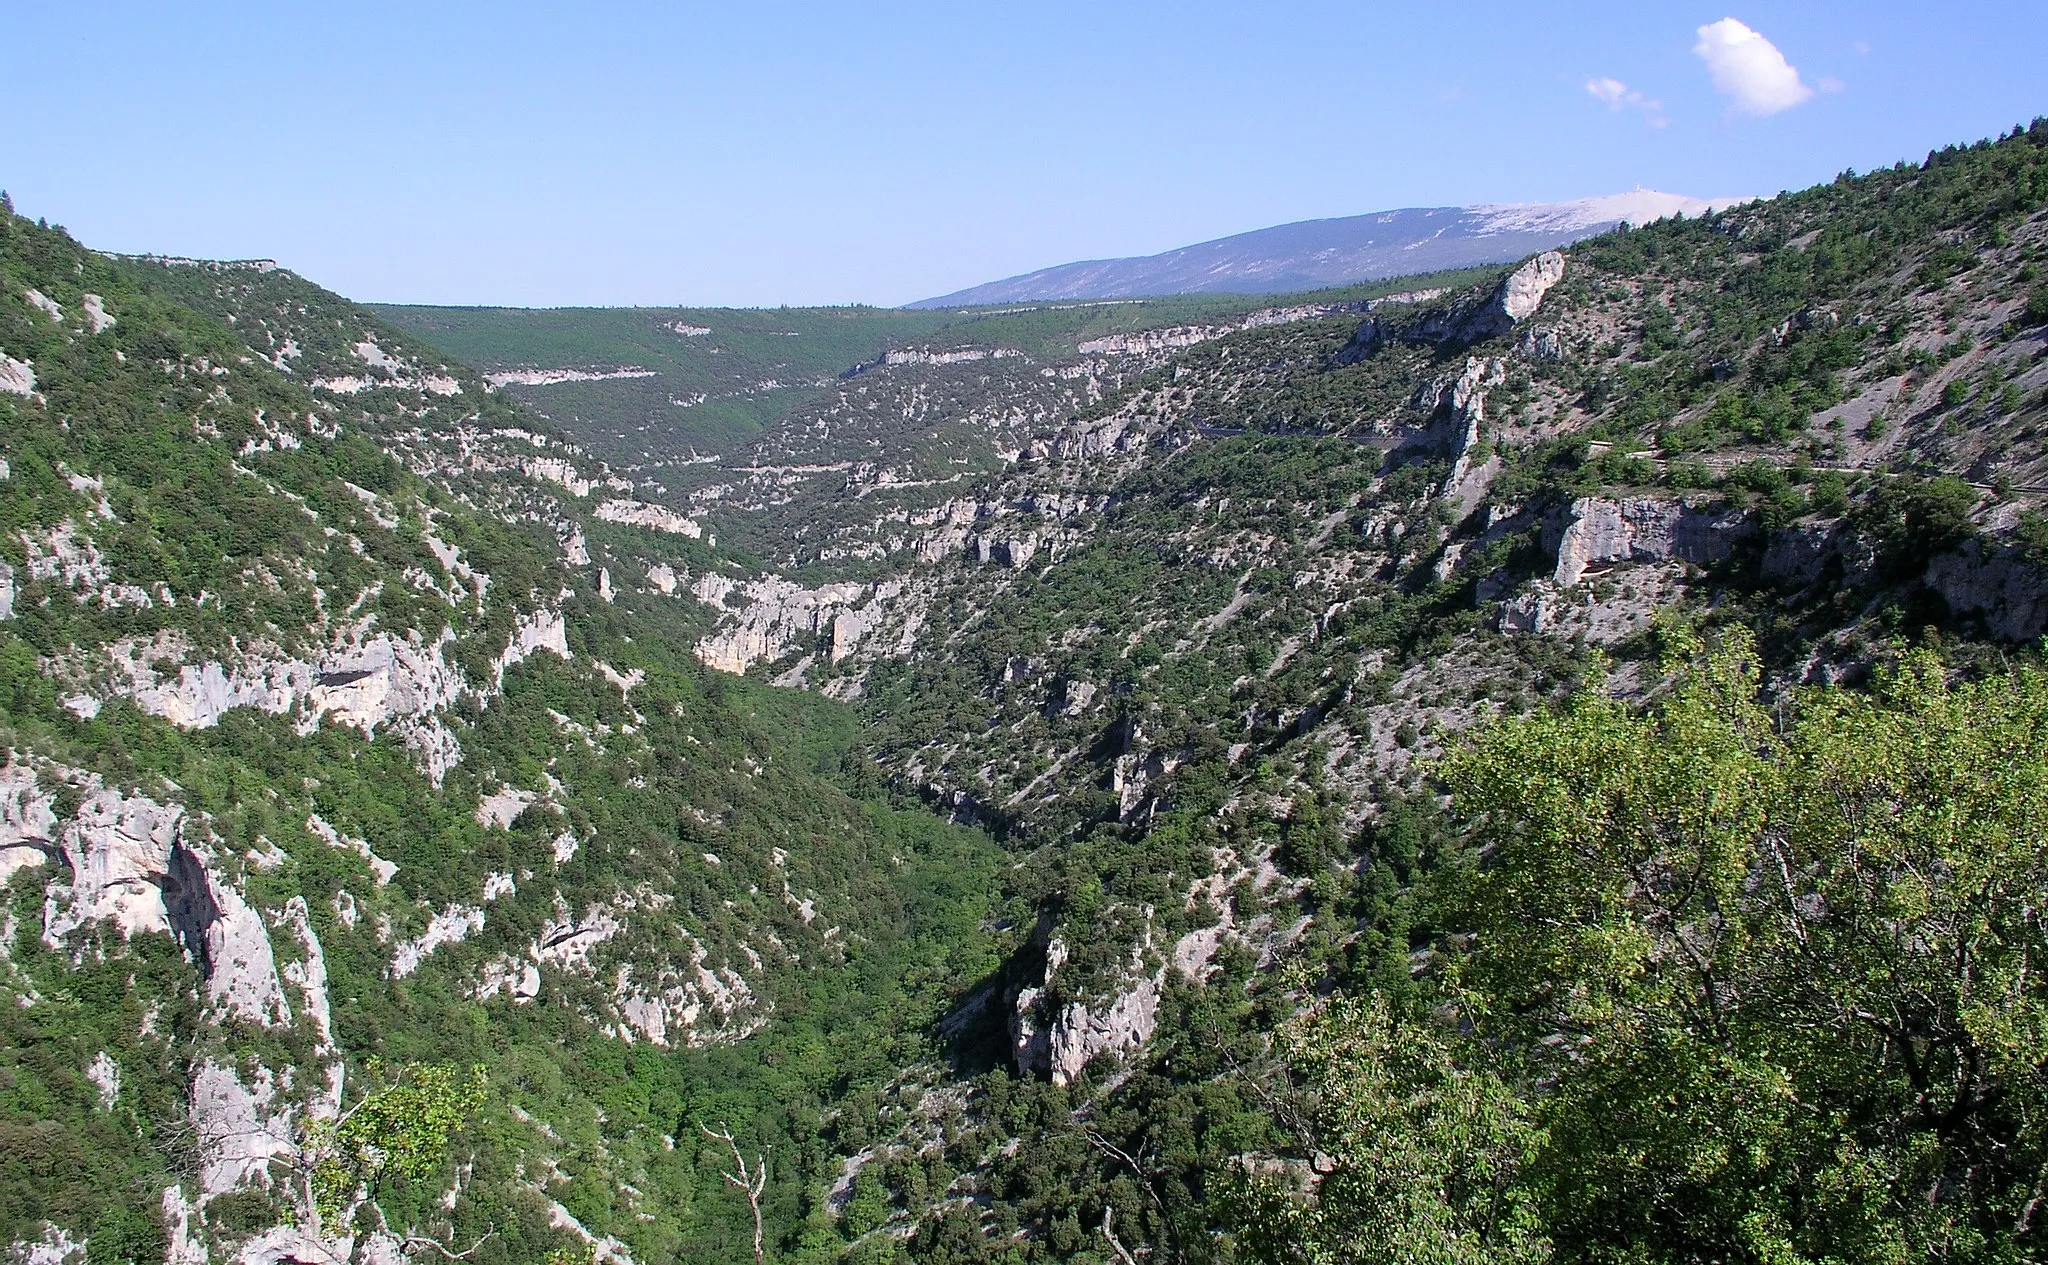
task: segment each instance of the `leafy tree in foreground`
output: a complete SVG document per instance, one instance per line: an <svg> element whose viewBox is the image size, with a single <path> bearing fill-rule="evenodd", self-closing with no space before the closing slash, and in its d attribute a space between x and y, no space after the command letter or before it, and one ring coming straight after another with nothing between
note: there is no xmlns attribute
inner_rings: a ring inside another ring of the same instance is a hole
<svg viewBox="0 0 2048 1265"><path fill-rule="evenodd" d="M2038 1260L2048 1164L2048 927L2048 675L2034 670L1959 685L1930 657L1912 658L1869 693L1808 689L1765 707L1753 650L1740 641L1710 653L1686 643L1692 662L1663 701L1643 712L1594 693L1565 712L1504 721L1440 770L1483 865L1436 875L1440 970L1414 995L1336 1001L1292 1025L1283 1036L1304 1089L1304 1134L1315 1175L1261 1185L1251 1243L1270 1259L1709 1261Z"/></svg>
<svg viewBox="0 0 2048 1265"><path fill-rule="evenodd" d="M447 1155L451 1135L484 1104L486 1083L482 1067L463 1069L443 1064L408 1064L382 1088L374 1090L335 1120L316 1120L306 1128L300 1149L301 1226L313 1244L392 1226L378 1198L381 1185L393 1177L416 1183L438 1173ZM458 1252L410 1228L402 1235L407 1251L430 1247L449 1258L466 1258L483 1242ZM384 1069L374 1059L369 1070L373 1081L383 1078Z"/></svg>

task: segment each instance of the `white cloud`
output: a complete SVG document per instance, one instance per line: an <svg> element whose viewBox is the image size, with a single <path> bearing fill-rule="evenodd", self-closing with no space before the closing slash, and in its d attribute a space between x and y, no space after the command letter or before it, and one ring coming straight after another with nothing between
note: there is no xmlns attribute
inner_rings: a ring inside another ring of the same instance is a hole
<svg viewBox="0 0 2048 1265"><path fill-rule="evenodd" d="M1732 98L1734 110L1757 116L1771 115L1799 105L1813 96L1813 90L1801 80L1798 72L1769 40L1732 16L1699 28L1694 51L1706 65L1717 90Z"/></svg>
<svg viewBox="0 0 2048 1265"><path fill-rule="evenodd" d="M1608 105L1612 111L1618 112L1628 109L1642 111L1648 126L1661 128L1667 125L1661 102L1629 87L1621 81L1610 77L1596 77L1585 82L1585 90L1592 96Z"/></svg>

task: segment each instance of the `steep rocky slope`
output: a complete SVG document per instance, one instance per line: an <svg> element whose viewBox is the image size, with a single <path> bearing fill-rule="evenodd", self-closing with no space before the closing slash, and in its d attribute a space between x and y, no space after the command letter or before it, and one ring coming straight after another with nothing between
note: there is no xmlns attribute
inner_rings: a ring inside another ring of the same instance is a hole
<svg viewBox="0 0 2048 1265"><path fill-rule="evenodd" d="M859 1162L885 1166L864 1221L935 1259L977 1259L1015 1230L1049 1257L1080 1243L1060 1226L1123 1207L1129 1241L1160 1245L1202 1219L1219 1146L1272 1146L1235 1106L1224 1133L1170 1135L1160 1118L1193 1111L1218 1067L1195 1049L1256 1032L1281 968L1348 971L1393 806L1410 804L1422 762L1487 717L1565 697L1605 663L1620 694L1651 690L1660 618L1745 624L1761 632L1782 680L1856 680L1916 638L2024 646L2043 632L2039 438L2048 392L2044 361L2042 128L1708 217L1609 234L1473 284L1417 284L1363 313L1300 303L1233 327L1160 329L1048 358L1036 383L1004 362L906 366L868 380L900 404L852 395L769 436L785 454L762 484L717 483L706 517L751 553L679 585L721 610L700 657L855 701L884 769L939 810L994 830L1027 860L1010 890L1044 917L951 1020L956 1059L1046 1081L1070 1129L1018 1126L1007 1079L961 1107L935 1069L906 1077L897 1133L855 1129ZM1207 979L1249 988L1250 1009L1219 1024ZM1105 1195L1144 1154L1154 1194ZM941 1145L917 1131L936 1110L972 1140ZM1140 1061L1090 1074L1093 1059L1143 1048ZM931 1166L959 1174L937 1199Z"/></svg>
<svg viewBox="0 0 2048 1265"><path fill-rule="evenodd" d="M0 875L6 882L0 1234L69 1260L63 1243L99 1244L92 1259L388 1260L406 1233L495 1237L495 1259L528 1260L582 1242L619 1261L722 1240L722 1211L692 1211L722 1157L692 1144L673 1052L712 1051L780 1023L769 1047L854 1044L819 1069L699 1075L697 1082L803 1110L922 1015L920 976L978 945L972 875L992 860L971 837L851 796L841 757L852 729L831 706L724 684L682 653L694 627L670 608L639 617L614 604L604 558L668 540L629 511L632 488L462 369L301 279L267 267L103 258L12 214L0 222L0 338L12 384L0 402L6 538L0 546L0 654L5 663ZM371 1061L486 1064L497 1090L482 1121L430 1190L388 1191L374 1219L309 1233L294 1174L315 1133L384 1077ZM800 1194L800 1167L776 1197Z"/></svg>
<svg viewBox="0 0 2048 1265"><path fill-rule="evenodd" d="M768 1235L792 1260L1233 1258L1232 1174L1313 1172L1266 1093L1267 1034L1308 992L1427 970L1431 938L1407 895L1423 869L1458 861L1426 763L1478 723L1597 688L1647 696L1674 624L1754 629L1775 682L1858 681L1912 645L1939 645L1959 671L2032 651L2048 620L2042 429L2048 418L2048 126L1778 199L1601 236L1503 268L1285 300L1005 312L865 353L719 451L639 460L573 412L549 422L377 317L277 269L102 258L13 216L0 247L0 456L6 464L0 857L8 882L0 1233L25 1245L131 1244L127 1259L389 1259L391 1235L307 1245L286 1180L314 1121L375 1083L369 1060L488 1064L489 1101L435 1179L382 1192L387 1221L526 1261L579 1244L603 1258L751 1257L718 1126L774 1153Z"/></svg>

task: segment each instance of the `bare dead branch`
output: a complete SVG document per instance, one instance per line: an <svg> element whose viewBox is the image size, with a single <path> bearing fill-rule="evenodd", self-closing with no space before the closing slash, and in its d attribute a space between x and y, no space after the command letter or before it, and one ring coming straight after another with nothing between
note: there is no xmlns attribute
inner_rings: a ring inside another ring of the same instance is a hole
<svg viewBox="0 0 2048 1265"><path fill-rule="evenodd" d="M768 1175L768 1168L765 1153L758 1153L751 1171L728 1126L722 1124L716 1131L700 1122L698 1127L710 1139L724 1142L731 1152L737 1172L721 1174L725 1180L742 1192L748 1202L754 1225L753 1245L756 1265L765 1265L764 1231L761 1204Z"/></svg>

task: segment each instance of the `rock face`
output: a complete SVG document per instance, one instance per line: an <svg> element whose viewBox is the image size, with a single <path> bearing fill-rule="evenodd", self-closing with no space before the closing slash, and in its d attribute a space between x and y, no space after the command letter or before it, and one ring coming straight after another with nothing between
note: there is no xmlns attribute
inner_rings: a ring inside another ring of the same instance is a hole
<svg viewBox="0 0 2048 1265"><path fill-rule="evenodd" d="M1955 614L1981 617L1989 631L1998 638L2021 642L2038 638L2048 629L2048 573L2024 560L2017 549L1988 552L1974 539L1955 552L1938 556L1930 562L1925 578L1928 586L1941 595Z"/></svg>
<svg viewBox="0 0 2048 1265"><path fill-rule="evenodd" d="M746 980L730 968L706 968L704 947L691 936L691 951L687 965L657 964L658 976L650 986L635 981L633 965L619 967L612 997L622 1017L618 1035L629 1041L638 1037L664 1049L678 1044L694 1047L737 1039L765 1024L767 1015L757 1012L753 990Z"/></svg>
<svg viewBox="0 0 2048 1265"><path fill-rule="evenodd" d="M111 922L122 936L174 930L166 893L172 889L172 860L183 810L139 795L130 797L110 789L97 789L84 800L74 820L63 827L62 846L72 875L69 885L54 885L46 906L44 939L57 946L73 931L99 919Z"/></svg>
<svg viewBox="0 0 2048 1265"><path fill-rule="evenodd" d="M298 732L310 735L327 717L372 737L381 726L392 725L413 754L415 763L436 787L461 758L459 741L439 716L472 688L487 695L502 687L504 672L540 650L571 659L563 615L557 610L542 609L523 613L494 665L493 680L474 688L459 667L445 657L456 636L450 627L429 641L415 629L402 636L370 634L362 624L344 632L313 662L261 644L247 646L230 662L180 663L169 678L159 665L190 654L190 644L176 634L124 639L106 648L113 671L111 692L131 698L140 710L186 728L210 728L229 710L248 707L274 715L293 715ZM81 695L73 709L82 716L96 711L100 699Z"/></svg>
<svg viewBox="0 0 2048 1265"><path fill-rule="evenodd" d="M1070 1003L1062 1012L1048 1042L1048 1071L1055 1084L1068 1084L1095 1056L1137 1048L1146 1042L1157 1028L1160 993L1158 980L1147 978L1109 1001L1099 1013L1079 1002Z"/></svg>
<svg viewBox="0 0 2048 1265"><path fill-rule="evenodd" d="M1232 323L1204 326L1182 326L1106 336L1079 343L1077 349L1081 355L1144 355L1176 350L1219 338L1234 332L1358 312L1368 305L1360 303L1303 305L1257 310Z"/></svg>
<svg viewBox="0 0 2048 1265"><path fill-rule="evenodd" d="M12 359L0 352L0 391L27 397L34 395L36 390L36 379L32 362Z"/></svg>
<svg viewBox="0 0 2048 1265"><path fill-rule="evenodd" d="M1507 333L1536 312L1546 293L1564 277L1567 263L1563 254L1551 250L1529 260L1507 276L1489 295L1469 298L1406 322L1391 322L1375 316L1360 325L1349 345L1338 354L1340 363L1353 363L1368 357L1390 340L1441 346L1463 346Z"/></svg>
<svg viewBox="0 0 2048 1265"><path fill-rule="evenodd" d="M1016 990L1010 997L1009 1031L1013 1061L1020 1075L1044 1073L1060 1086L1071 1082L1091 1060L1103 1054L1118 1053L1143 1046L1156 1029L1165 968L1137 979L1097 1006L1075 999L1051 1010L1052 985L1069 954L1065 944L1055 935L1046 943L1045 964L1040 985ZM1134 947L1134 962L1141 959L1148 944Z"/></svg>
<svg viewBox="0 0 2048 1265"><path fill-rule="evenodd" d="M1556 550L1555 583L1566 588L1578 583L1590 567L1614 561L1655 562L1675 559L1701 565L1727 561L1738 545L1755 537L1758 528L1746 513L1722 508L1698 507L1682 501L1653 498L1581 498L1573 503L1563 521L1546 526L1545 545Z"/></svg>
<svg viewBox="0 0 2048 1265"><path fill-rule="evenodd" d="M259 1071L253 1087L245 1086L234 1067L207 1059L197 1067L190 1092L190 1115L197 1137L203 1200L248 1186L269 1187L272 1183L269 1167L272 1160L287 1159L297 1153L292 1140L292 1113L279 1103L278 1087L267 1070Z"/></svg>
<svg viewBox="0 0 2048 1265"><path fill-rule="evenodd" d="M441 946L460 942L484 927L486 916L482 909L474 906L454 905L434 915L421 935L395 946L389 971L392 978L403 978L415 972L425 959Z"/></svg>
<svg viewBox="0 0 2048 1265"><path fill-rule="evenodd" d="M20 762L0 768L0 885L4 885L16 872L56 858L59 854L54 794L39 787L35 771Z"/></svg>
<svg viewBox="0 0 2048 1265"><path fill-rule="evenodd" d="M696 656L712 668L742 674L754 663L773 661L799 649L809 649L829 636L829 654L834 663L845 658L859 643L883 625L889 604L904 591L900 580L874 585L845 582L809 588L773 576L740 585L722 576L707 575L694 584L691 592L702 602L730 610L729 599L737 595L748 603L741 611L730 613L724 627L698 643Z"/></svg>
<svg viewBox="0 0 2048 1265"><path fill-rule="evenodd" d="M1043 989L1027 988L1017 993L1010 1021L1012 1052L1019 1074L1046 1073L1056 1085L1069 1084L1091 1060L1101 1055L1132 1050L1144 1044L1157 1028L1161 981L1146 977L1100 1006L1099 1010L1079 1001L1071 1001L1050 1017L1044 1014L1047 996Z"/></svg>
<svg viewBox="0 0 2048 1265"><path fill-rule="evenodd" d="M880 357L854 365L840 375L844 379L850 379L881 368L904 365L929 365L940 366L994 359L1019 358L1024 353L1009 348L957 347L948 349L930 348L904 348L885 351Z"/></svg>
<svg viewBox="0 0 2048 1265"><path fill-rule="evenodd" d="M71 874L69 884L52 884L45 906L43 938L54 947L66 944L76 932L104 921L124 938L153 932L174 935L205 972L205 999L218 1015L268 1028L292 1023L267 929L234 886L213 869L203 847L186 844L184 809L100 786L86 795L74 818L57 829ZM24 842L9 852L25 847L29 829L47 830L56 822L47 804L14 780L0 796L0 805L12 801Z"/></svg>
<svg viewBox="0 0 2048 1265"><path fill-rule="evenodd" d="M260 917L234 887L207 868L200 873L205 887L204 903L213 913L198 929L206 969L206 1000L224 1016L267 1027L288 1026L292 1021L269 936ZM176 878L190 874L184 858L190 855L180 851ZM319 975L324 991L324 964Z"/></svg>
<svg viewBox="0 0 2048 1265"><path fill-rule="evenodd" d="M495 661L495 687L502 687L504 672L543 649L566 662L573 658L566 639L566 622L560 611L541 610L523 616L517 623L506 648Z"/></svg>
<svg viewBox="0 0 2048 1265"><path fill-rule="evenodd" d="M603 502L595 509L595 516L605 521L643 527L653 530L695 538L701 538L703 531L701 523L664 507L630 500L615 499Z"/></svg>

